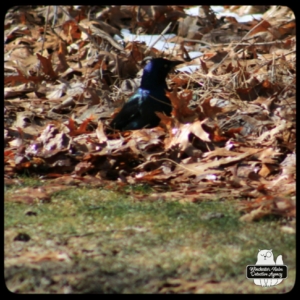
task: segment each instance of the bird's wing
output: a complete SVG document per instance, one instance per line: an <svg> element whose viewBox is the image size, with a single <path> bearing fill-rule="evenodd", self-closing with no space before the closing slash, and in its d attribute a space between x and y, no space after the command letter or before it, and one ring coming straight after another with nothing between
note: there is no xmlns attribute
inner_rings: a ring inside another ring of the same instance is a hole
<svg viewBox="0 0 300 300"><path fill-rule="evenodd" d="M140 115L139 106L139 105L142 95L141 95L137 93L130 97L129 99L124 105L121 110L118 114L112 121L110 125L113 128L122 130L130 121Z"/></svg>

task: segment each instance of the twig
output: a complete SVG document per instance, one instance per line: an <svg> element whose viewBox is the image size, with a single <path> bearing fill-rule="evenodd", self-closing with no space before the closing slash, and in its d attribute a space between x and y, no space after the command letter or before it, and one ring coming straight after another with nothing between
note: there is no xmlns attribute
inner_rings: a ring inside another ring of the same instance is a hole
<svg viewBox="0 0 300 300"><path fill-rule="evenodd" d="M41 56L43 53L45 40L46 38L46 33L48 22L48 18L49 14L50 6L48 6L46 18L44 29L44 36L42 41L41 52Z"/></svg>
<svg viewBox="0 0 300 300"><path fill-rule="evenodd" d="M149 95L149 97L157 101L166 105L168 105L172 107L172 105L167 103L164 101L160 100L157 98L151 95Z"/></svg>
<svg viewBox="0 0 300 300"><path fill-rule="evenodd" d="M172 23L171 21L161 33L159 37L149 46L148 46L144 52L144 54L145 54L150 51L151 48L154 47L154 46L163 36L170 27Z"/></svg>
<svg viewBox="0 0 300 300"><path fill-rule="evenodd" d="M249 46L253 45L256 46L264 46L271 45L282 44L285 42L279 40L268 42L255 42L243 43L239 42L237 43L233 42L227 43L211 43L200 40L190 39L184 38L184 42L189 42L202 43L209 46L214 47L226 46L230 45ZM251 39L253 38L248 38Z"/></svg>
<svg viewBox="0 0 300 300"><path fill-rule="evenodd" d="M49 14L50 6L48 6L46 18L44 29L44 35L42 41L41 51L41 55L43 55L44 45L46 37L46 33L48 22L48 18ZM41 65L41 63L39 60L39 65L37 73L38 78L40 74Z"/></svg>
<svg viewBox="0 0 300 300"><path fill-rule="evenodd" d="M263 20L260 22L255 26L248 32L247 33L241 40L232 50L233 51L238 47L240 43L246 39L246 37L247 37L258 27L264 22L266 21L264 20ZM228 57L230 53L229 51L227 54L219 63L212 67L212 69L210 70L210 74L211 73L219 67Z"/></svg>
<svg viewBox="0 0 300 300"><path fill-rule="evenodd" d="M286 56L293 53L296 53L296 50L293 50L285 54L283 54L273 59L273 57L272 60L274 60L274 61L282 58L282 56ZM268 61L262 64L257 67L259 69L266 65L271 61L269 59Z"/></svg>

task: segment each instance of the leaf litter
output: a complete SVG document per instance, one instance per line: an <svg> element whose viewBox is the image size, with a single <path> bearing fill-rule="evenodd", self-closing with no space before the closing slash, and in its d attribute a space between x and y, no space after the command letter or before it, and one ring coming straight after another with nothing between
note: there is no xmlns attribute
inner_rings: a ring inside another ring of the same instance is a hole
<svg viewBox="0 0 300 300"><path fill-rule="evenodd" d="M238 208L243 212L242 221L253 221L272 214L295 219L296 171L296 53L295 18L293 12L285 7L270 7L262 13L262 18L239 23L234 17L220 18L205 6L196 17L185 13L186 6L107 6L25 7L21 10L10 8L5 17L4 79L4 157L5 181L9 182L23 173L41 176L52 184L59 181L58 187L79 181L92 182L99 186L108 186L112 181L119 185L145 183L157 190L150 198L170 197L174 200L195 202L218 197L241 200ZM139 84L145 56L160 57L183 61L175 73L170 74L168 84L172 91L165 91L174 106L171 117L157 113L161 120L160 125L155 128L121 132L109 132L108 124L117 111ZM39 200L50 201L53 188L40 191L27 191L28 196L22 200L16 195L15 200L30 203ZM123 39L121 28L127 28L137 37L143 34L158 34L147 44L137 39ZM169 48L155 48L158 41L170 42ZM190 58L188 52L199 51L199 57ZM165 31L174 35L165 38L160 34ZM191 72L185 70L194 64L198 68Z"/></svg>

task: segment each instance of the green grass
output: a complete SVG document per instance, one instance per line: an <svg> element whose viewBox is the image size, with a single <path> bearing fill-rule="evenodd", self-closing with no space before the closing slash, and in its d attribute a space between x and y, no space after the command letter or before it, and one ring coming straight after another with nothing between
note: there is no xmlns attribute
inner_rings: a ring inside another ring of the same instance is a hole
<svg viewBox="0 0 300 300"><path fill-rule="evenodd" d="M47 183L24 177L22 185L6 187L5 194L5 257L8 261L5 272L6 282L9 289L15 292L62 292L68 287L71 292L116 292L120 293L195 292L205 293L218 292L244 293L251 292L275 293L288 291L292 288L295 278L295 235L284 233L280 230L282 220L274 217L252 223L242 223L234 201L204 201L200 203L188 203L182 204L174 201L150 200L146 197L152 193L151 187L142 185L113 190L90 188L74 188L58 192L52 195L50 203L37 203L31 205L9 201L16 190L25 186L36 187ZM256 286L249 280L245 278L245 269L248 264L255 264L258 249L273 249L275 258L282 253L284 262L289 268L288 278L279 285L268 290ZM57 261L24 262L22 266L23 280L19 278L20 265L12 260L29 252L44 253L45 251L66 253L70 259L69 263ZM14 237L19 233L26 233L32 238L27 242L14 241ZM135 193L144 195L143 200L136 200ZM171 284L170 281L181 279L181 284ZM47 284L42 284L40 277L42 273ZM57 276L62 276L63 280L54 281ZM186 282L192 283L196 286L186 286ZM210 283L215 281L213 290ZM63 277L65 273L73 275Z"/></svg>

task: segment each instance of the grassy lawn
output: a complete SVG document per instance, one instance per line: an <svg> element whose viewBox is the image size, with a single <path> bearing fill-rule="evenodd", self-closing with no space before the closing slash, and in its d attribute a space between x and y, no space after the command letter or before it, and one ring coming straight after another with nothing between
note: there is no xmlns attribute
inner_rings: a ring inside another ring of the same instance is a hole
<svg viewBox="0 0 300 300"><path fill-rule="evenodd" d="M26 178L20 187L15 185L5 187L5 278L8 290L18 293L284 293L291 290L295 281L295 235L280 230L287 220L271 217L266 218L258 222L244 223L239 221L240 214L237 210L235 201L222 201L216 197L215 201L204 200L199 203L181 203L157 199L153 201L148 196L153 192L151 188L146 186L125 187L123 191L102 188L76 187L54 193L50 202L29 204L13 202L14 196L18 189L42 185L40 181ZM288 278L276 286L267 288L255 285L252 280L248 280L245 275L247 265L256 263L258 249L273 249L274 258L282 254L284 263L288 266ZM135 197L136 193L143 197Z"/></svg>

